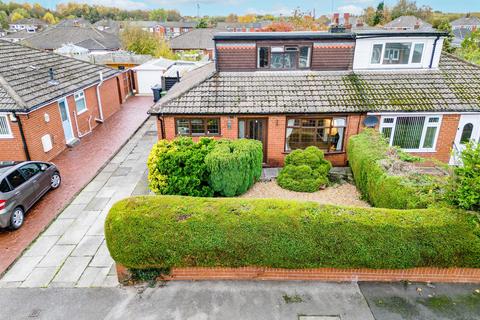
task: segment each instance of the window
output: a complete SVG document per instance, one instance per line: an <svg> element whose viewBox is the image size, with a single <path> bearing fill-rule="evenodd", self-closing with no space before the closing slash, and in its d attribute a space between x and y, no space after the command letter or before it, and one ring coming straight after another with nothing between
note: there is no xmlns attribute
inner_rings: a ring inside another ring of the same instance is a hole
<svg viewBox="0 0 480 320"><path fill-rule="evenodd" d="M7 181L5 180L7 179L3 179L0 183L0 193L6 193L11 191L11 189Z"/></svg>
<svg viewBox="0 0 480 320"><path fill-rule="evenodd" d="M294 64L295 62L296 52L273 52L273 50L272 49L271 58L271 63L270 67L273 69L292 69L296 66Z"/></svg>
<svg viewBox="0 0 480 320"><path fill-rule="evenodd" d="M336 117L331 117L327 118L295 118L287 120L286 139L285 151L289 151L297 149L304 149L309 146L315 146L327 152L339 152L343 150L343 146L346 123L346 118Z"/></svg>
<svg viewBox="0 0 480 320"><path fill-rule="evenodd" d="M0 113L0 139L3 138L11 138L13 137L10 126L8 116L6 115L1 115Z"/></svg>
<svg viewBox="0 0 480 320"><path fill-rule="evenodd" d="M403 43L396 43L374 44L372 51L371 59L370 64L394 65L399 65L418 64L422 62L423 55L424 51L424 43L419 43L405 42Z"/></svg>
<svg viewBox="0 0 480 320"><path fill-rule="evenodd" d="M86 111L87 109L86 102L84 94L84 91L80 91L74 94L74 98L76 105L77 113L80 114Z"/></svg>
<svg viewBox="0 0 480 320"><path fill-rule="evenodd" d="M382 118L381 126L380 130L391 146L397 146L403 149L414 151L434 151L439 128L440 126L440 116L396 116L392 117L388 116Z"/></svg>
<svg viewBox="0 0 480 320"><path fill-rule="evenodd" d="M257 68L284 69L298 69L296 68L304 69L310 67L311 53L311 46L298 46L294 45L292 46L283 46L261 47L258 48Z"/></svg>
<svg viewBox="0 0 480 320"><path fill-rule="evenodd" d="M310 54L311 48L309 47L303 46L305 47L300 47L299 54L299 68L309 68L310 66Z"/></svg>
<svg viewBox="0 0 480 320"><path fill-rule="evenodd" d="M203 119L201 118L194 118L192 119L176 119L176 129L177 135L195 135L199 136L206 135L220 135L220 119L216 118Z"/></svg>
<svg viewBox="0 0 480 320"><path fill-rule="evenodd" d="M15 189L21 185L26 181L22 174L17 170L15 170L15 171L10 174L9 174L7 178L11 185L13 189Z"/></svg>
<svg viewBox="0 0 480 320"><path fill-rule="evenodd" d="M40 169L38 165L34 163L30 163L19 168L19 170L25 178L27 180L34 176L40 172Z"/></svg>
<svg viewBox="0 0 480 320"><path fill-rule="evenodd" d="M463 128L461 137L460 142L460 144L467 144L470 140L472 136L473 130L473 124L471 123L467 123Z"/></svg>
<svg viewBox="0 0 480 320"><path fill-rule="evenodd" d="M258 51L258 67L261 68L267 68L269 65L269 49L266 47L260 47Z"/></svg>

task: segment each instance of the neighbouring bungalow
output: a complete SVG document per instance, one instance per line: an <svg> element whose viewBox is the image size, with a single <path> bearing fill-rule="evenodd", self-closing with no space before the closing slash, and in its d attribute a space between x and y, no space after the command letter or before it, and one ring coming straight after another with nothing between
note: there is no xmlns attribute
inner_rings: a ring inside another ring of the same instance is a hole
<svg viewBox="0 0 480 320"><path fill-rule="evenodd" d="M443 41L446 34L434 30L420 31L361 30L354 32L333 33L327 32L227 33L215 34L216 61L192 72L170 90L149 112L157 118L159 139L172 139L179 136L258 139L264 144L264 163L269 166L282 166L285 155L293 150L315 145L324 151L327 159L337 166L347 165L346 145L349 137L358 133L366 127L373 127L382 132L392 146L398 146L415 155L437 159L446 163L455 163L455 157L451 158L452 149L461 150L467 141L480 139L480 68L442 52Z"/></svg>
<svg viewBox="0 0 480 320"><path fill-rule="evenodd" d="M9 30L13 32L24 31L28 32L29 33L34 33L38 31L47 27L48 25L46 22L40 19L32 18L24 18L26 19L21 19L14 22L9 23Z"/></svg>
<svg viewBox="0 0 480 320"><path fill-rule="evenodd" d="M91 132L98 125L118 111L130 93L129 84L124 73L117 70L48 52L0 40L0 161L40 160L45 161L51 160L69 146L79 143L81 138Z"/></svg>
<svg viewBox="0 0 480 320"><path fill-rule="evenodd" d="M199 28L180 35L171 39L169 43L172 50L176 53L180 54L184 54L190 51L201 53L201 56L206 57L211 60L214 58L215 54L213 37L215 33L219 32L218 30L209 28Z"/></svg>
<svg viewBox="0 0 480 320"><path fill-rule="evenodd" d="M478 30L480 27L480 18L473 16L466 16L455 20L451 22L452 30L454 37L452 41L452 47L461 47L463 40L467 37L469 37L472 32Z"/></svg>

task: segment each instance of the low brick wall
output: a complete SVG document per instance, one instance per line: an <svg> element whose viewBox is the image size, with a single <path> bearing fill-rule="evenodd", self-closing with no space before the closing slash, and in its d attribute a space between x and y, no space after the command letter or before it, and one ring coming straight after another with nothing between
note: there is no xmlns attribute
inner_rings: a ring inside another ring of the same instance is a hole
<svg viewBox="0 0 480 320"><path fill-rule="evenodd" d="M225 268L220 267L212 268L195 267L193 268L172 268L170 275L164 277L163 280L273 280L277 281L296 280L339 281L369 281L392 282L398 281L427 282L464 283L480 283L480 269L466 268L425 268L395 269L391 270L385 269L342 269L328 268L306 269L281 269L257 267ZM129 276L128 269L117 263L117 274L120 282L124 282Z"/></svg>

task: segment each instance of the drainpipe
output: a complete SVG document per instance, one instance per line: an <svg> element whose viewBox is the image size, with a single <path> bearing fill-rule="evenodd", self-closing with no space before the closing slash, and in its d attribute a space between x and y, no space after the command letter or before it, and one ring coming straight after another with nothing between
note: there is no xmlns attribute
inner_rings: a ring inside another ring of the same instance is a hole
<svg viewBox="0 0 480 320"><path fill-rule="evenodd" d="M166 139L165 134L165 127L163 117L163 115L157 117L160 123L160 130L162 137L162 139Z"/></svg>
<svg viewBox="0 0 480 320"><path fill-rule="evenodd" d="M77 130L77 134L79 138L81 138L87 135L92 132L92 128L91 123L92 116L91 114L88 120L89 127L89 131L83 134L81 133L78 125L77 114L75 111L73 112L76 126Z"/></svg>
<svg viewBox="0 0 480 320"><path fill-rule="evenodd" d="M433 65L433 62L436 51L437 43L440 37L441 36L437 36L437 37L434 42L432 53L431 59L429 67L431 69Z"/></svg>
<svg viewBox="0 0 480 320"><path fill-rule="evenodd" d="M100 87L103 83L104 82L103 78L103 74L101 70L99 73L99 75L100 81L96 88L98 105L99 113L100 118L96 118L95 121L102 123L104 122L103 110L102 105L100 91Z"/></svg>
<svg viewBox="0 0 480 320"><path fill-rule="evenodd" d="M27 161L30 161L31 159L26 140L24 132L22 123L20 117L19 118L15 112L13 112L14 117L17 119L19 129L22 141L24 151L25 155Z"/></svg>

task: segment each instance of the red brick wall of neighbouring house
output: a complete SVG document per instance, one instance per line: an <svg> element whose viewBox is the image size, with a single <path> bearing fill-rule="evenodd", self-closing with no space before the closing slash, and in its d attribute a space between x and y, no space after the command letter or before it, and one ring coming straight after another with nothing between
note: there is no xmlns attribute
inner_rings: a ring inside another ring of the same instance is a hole
<svg viewBox="0 0 480 320"><path fill-rule="evenodd" d="M50 161L60 153L67 148L63 128L60 117L58 102L56 101L52 103L28 114L18 115L22 123L24 133L31 159L42 161ZM85 112L77 115L77 121L75 121L76 106L73 94L67 97L67 102L74 136L78 137L87 133L100 124L94 119L99 118L99 112L96 86L92 86L84 90L87 108ZM124 96L125 92L119 92L116 77L111 79L106 80L100 88L104 118L105 120L119 110L121 106L120 98ZM13 139L0 139L0 161L9 160L26 160L26 156L23 149L23 145L19 129L17 123L9 122L13 132ZM44 152L41 140L41 137L48 134L51 136L53 148L49 152ZM44 121L47 113L49 121Z"/></svg>

